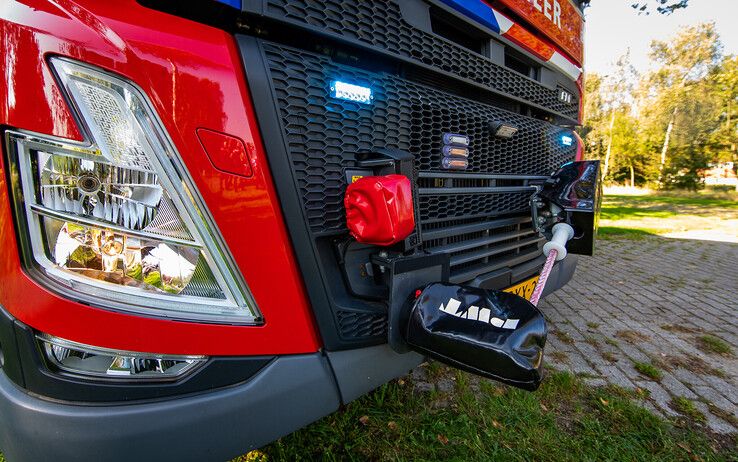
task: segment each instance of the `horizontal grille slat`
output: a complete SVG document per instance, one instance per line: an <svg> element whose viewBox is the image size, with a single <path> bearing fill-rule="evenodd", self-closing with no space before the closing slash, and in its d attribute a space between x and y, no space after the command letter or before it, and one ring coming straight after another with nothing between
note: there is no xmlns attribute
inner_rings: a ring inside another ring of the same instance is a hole
<svg viewBox="0 0 738 462"><path fill-rule="evenodd" d="M454 278L472 272L477 275L515 264L527 262L540 255L539 245L544 239L533 226L530 199L538 188L530 186L477 187L477 181L466 181L463 174L446 174L441 182L429 175L422 176L420 182L434 187L420 188L419 201L421 221L421 233L424 249L431 254L449 254L450 264L450 277ZM496 178L494 184L528 184L532 178ZM489 219L499 215L509 215L504 218ZM469 187L461 187L465 183Z"/></svg>
<svg viewBox="0 0 738 462"><path fill-rule="evenodd" d="M505 245L497 246L491 248L463 254L451 257L451 267L456 266L464 263L468 263L486 257L488 257L529 245L536 244L545 239L542 237L533 237Z"/></svg>
<svg viewBox="0 0 738 462"><path fill-rule="evenodd" d="M538 189L534 187L511 187L489 188L482 187L468 188L457 188L451 187L449 188L419 188L417 193L421 196L426 195L446 195L469 194L487 194L492 193L494 194L527 192L530 195Z"/></svg>
<svg viewBox="0 0 738 462"><path fill-rule="evenodd" d="M440 239L456 235L460 235L499 228L512 225L518 225L528 223L532 221L531 216L516 217L494 220L468 224L456 225L451 225L445 228L423 231L423 240L429 240Z"/></svg>
<svg viewBox="0 0 738 462"><path fill-rule="evenodd" d="M429 253L452 253L459 252L479 247L487 246L493 244L507 240L528 236L534 233L533 229L521 232L513 232L500 234L489 237L474 239L451 244L444 245L432 248ZM520 245L528 245L524 242L521 242ZM452 265L455 264L452 258Z"/></svg>
<svg viewBox="0 0 738 462"><path fill-rule="evenodd" d="M472 280L481 275L509 267L519 265L539 257L541 250L537 248L513 257L498 260L491 264L486 264L482 263L477 265L466 268L462 271L453 272L448 281L454 284L461 284Z"/></svg>
<svg viewBox="0 0 738 462"><path fill-rule="evenodd" d="M436 35L417 28L405 21L396 0L267 0L263 14L273 19L304 27L348 41L360 46L368 46L404 60L426 66L461 80L471 82L494 93L514 98L559 114L573 121L578 120L579 104L575 97L570 103L561 100L558 88L549 88L539 82L494 62L490 59Z"/></svg>

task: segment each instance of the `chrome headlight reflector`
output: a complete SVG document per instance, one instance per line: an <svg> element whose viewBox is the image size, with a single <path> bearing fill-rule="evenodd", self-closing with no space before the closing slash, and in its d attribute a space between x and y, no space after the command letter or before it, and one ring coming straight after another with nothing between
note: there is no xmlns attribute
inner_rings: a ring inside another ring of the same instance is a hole
<svg viewBox="0 0 738 462"><path fill-rule="evenodd" d="M248 290L225 247L178 154L144 93L129 81L96 68L63 58L51 58L50 63L77 118L86 141L81 143L30 133L8 132L7 143L16 167L13 171L14 197L22 228L27 227L29 247L36 267L53 280L72 290L74 295L98 305L159 316L226 323L255 323L261 320Z"/></svg>
<svg viewBox="0 0 738 462"><path fill-rule="evenodd" d="M43 354L50 366L61 371L86 376L138 380L173 379L184 375L205 363L208 357L203 356L193 356L165 355L113 350L81 344L45 334L39 334L37 337L41 345Z"/></svg>

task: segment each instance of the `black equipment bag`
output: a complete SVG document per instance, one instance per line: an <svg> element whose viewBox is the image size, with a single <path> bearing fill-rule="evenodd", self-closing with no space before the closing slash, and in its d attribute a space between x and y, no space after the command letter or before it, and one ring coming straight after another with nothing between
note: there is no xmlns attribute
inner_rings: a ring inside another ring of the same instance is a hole
<svg viewBox="0 0 738 462"><path fill-rule="evenodd" d="M510 293L442 283L434 283L425 287L415 300L410 313L406 331L406 341L411 348L449 365L517 387L531 391L537 389L542 379L543 352L547 334L545 319L539 309L524 298Z"/></svg>

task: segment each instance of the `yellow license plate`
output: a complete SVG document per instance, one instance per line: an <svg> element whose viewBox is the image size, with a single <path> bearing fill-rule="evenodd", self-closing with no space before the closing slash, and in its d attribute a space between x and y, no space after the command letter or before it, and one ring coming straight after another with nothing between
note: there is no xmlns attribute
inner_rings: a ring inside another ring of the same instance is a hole
<svg viewBox="0 0 738 462"><path fill-rule="evenodd" d="M528 300L530 300L531 297L539 279L539 275L515 285L503 290L507 292L513 293Z"/></svg>

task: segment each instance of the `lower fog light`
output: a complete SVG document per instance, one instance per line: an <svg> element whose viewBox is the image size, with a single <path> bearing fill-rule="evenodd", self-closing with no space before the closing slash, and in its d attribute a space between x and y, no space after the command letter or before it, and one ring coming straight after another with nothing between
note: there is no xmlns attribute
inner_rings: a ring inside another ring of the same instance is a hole
<svg viewBox="0 0 738 462"><path fill-rule="evenodd" d="M208 358L204 356L190 356L164 355L114 350L81 344L45 334L41 334L37 337L41 344L42 351L48 363L58 370L85 376L119 378L137 380L172 379L182 376L202 365Z"/></svg>

